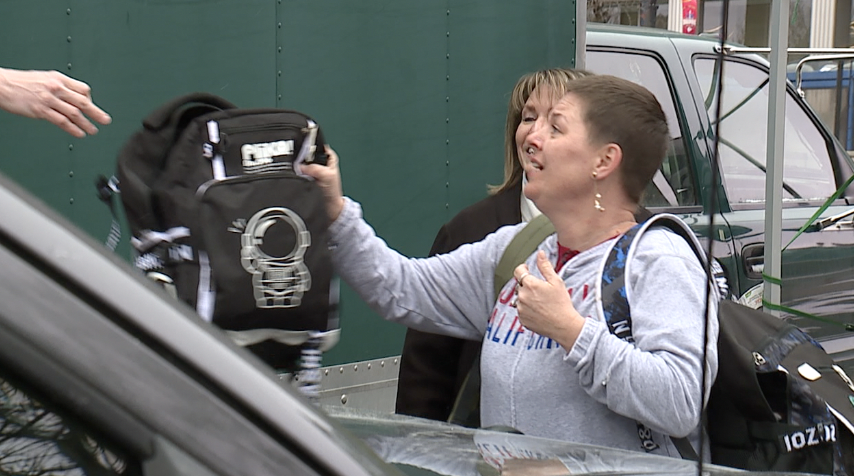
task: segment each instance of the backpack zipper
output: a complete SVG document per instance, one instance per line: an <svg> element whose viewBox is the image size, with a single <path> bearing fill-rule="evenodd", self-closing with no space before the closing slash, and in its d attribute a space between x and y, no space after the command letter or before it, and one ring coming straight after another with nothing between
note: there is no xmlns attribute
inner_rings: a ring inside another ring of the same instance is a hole
<svg viewBox="0 0 854 476"><path fill-rule="evenodd" d="M246 132L263 131L279 129L289 129L301 131L307 127L301 127L288 123L268 123L255 126L245 126L223 127L220 130L224 133L237 133Z"/></svg>
<svg viewBox="0 0 854 476"><path fill-rule="evenodd" d="M198 199L202 199L207 190L211 187L218 184L226 184L247 182L262 179L289 178L295 178L301 180L308 181L308 180L294 173L280 172L254 174L252 175L246 175L248 174L227 177L220 179L212 179L205 182L199 186L195 194Z"/></svg>

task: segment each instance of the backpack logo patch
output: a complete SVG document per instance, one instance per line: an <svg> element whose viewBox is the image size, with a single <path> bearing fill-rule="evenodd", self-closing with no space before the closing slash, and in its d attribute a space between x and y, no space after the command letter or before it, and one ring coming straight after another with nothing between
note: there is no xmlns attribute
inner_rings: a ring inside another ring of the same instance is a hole
<svg viewBox="0 0 854 476"><path fill-rule="evenodd" d="M245 144L241 147L241 154L243 167L248 170L273 163L275 157L294 155L294 140L285 140L267 143Z"/></svg>
<svg viewBox="0 0 854 476"><path fill-rule="evenodd" d="M834 423L823 424L819 423L817 426L805 428L803 431L798 431L782 436L787 452L797 451L810 446L815 446L827 442L834 442L837 440L836 433L836 427Z"/></svg>
<svg viewBox="0 0 854 476"><path fill-rule="evenodd" d="M291 308L300 306L303 294L311 288L311 275L304 261L305 252L311 246L311 237L303 220L291 210L283 207L271 207L258 212L249 219L241 236L241 264L246 271L252 275L252 283L257 308ZM264 249L265 241L280 244L285 243L288 250L282 253L281 248L271 255Z"/></svg>

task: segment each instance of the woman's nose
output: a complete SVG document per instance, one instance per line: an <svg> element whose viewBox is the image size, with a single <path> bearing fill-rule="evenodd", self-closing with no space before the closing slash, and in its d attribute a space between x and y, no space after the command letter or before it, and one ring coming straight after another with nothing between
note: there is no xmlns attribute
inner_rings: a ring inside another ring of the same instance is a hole
<svg viewBox="0 0 854 476"><path fill-rule="evenodd" d="M544 115L540 115L537 119L532 127L532 131L537 131L543 129L547 123L547 117Z"/></svg>
<svg viewBox="0 0 854 476"><path fill-rule="evenodd" d="M547 120L543 117L539 117L533 124L531 124L526 134L526 138L535 136L539 132L545 129L546 124Z"/></svg>
<svg viewBox="0 0 854 476"><path fill-rule="evenodd" d="M532 146L540 150L544 139L542 131L546 128L542 127L539 127L535 124L529 131L525 139L526 151L528 146Z"/></svg>

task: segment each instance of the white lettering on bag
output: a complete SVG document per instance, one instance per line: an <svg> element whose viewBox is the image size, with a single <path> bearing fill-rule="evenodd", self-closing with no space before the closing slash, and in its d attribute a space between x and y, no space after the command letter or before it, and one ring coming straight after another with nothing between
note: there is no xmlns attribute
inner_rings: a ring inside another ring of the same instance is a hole
<svg viewBox="0 0 854 476"><path fill-rule="evenodd" d="M244 144L241 148L241 154L244 167L255 167L272 163L274 157L289 155L293 155L294 151L294 140L288 140L286 141L279 141L267 143L249 144Z"/></svg>
<svg viewBox="0 0 854 476"><path fill-rule="evenodd" d="M835 424L820 424L813 427L806 428L802 431L797 431L783 436L783 440L786 447L787 452L797 451L806 447L813 446L828 442L833 442L837 441Z"/></svg>

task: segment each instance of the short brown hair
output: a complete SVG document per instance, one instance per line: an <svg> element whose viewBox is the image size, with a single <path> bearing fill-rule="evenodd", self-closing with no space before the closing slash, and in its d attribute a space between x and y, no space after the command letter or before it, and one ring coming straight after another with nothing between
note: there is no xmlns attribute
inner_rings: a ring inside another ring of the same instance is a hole
<svg viewBox="0 0 854 476"><path fill-rule="evenodd" d="M550 88L553 101L556 102L566 94L566 85L573 80L592 75L592 73L582 70L563 68L552 68L529 73L521 77L517 82L511 94L509 102L505 126L504 147L504 180L501 185L489 186L489 193L494 194L502 192L514 186L521 181L523 172L519 158L515 140L515 133L521 121L522 111L529 97L536 88L541 85L546 85Z"/></svg>
<svg viewBox="0 0 854 476"><path fill-rule="evenodd" d="M626 193L635 203L639 203L643 192L659 168L666 154L670 138L666 117L658 101L649 90L631 81L609 75L598 75L575 80L567 85L566 92L580 99L584 110L582 115L591 142L602 144L615 143L622 148L623 157L619 173Z"/></svg>

